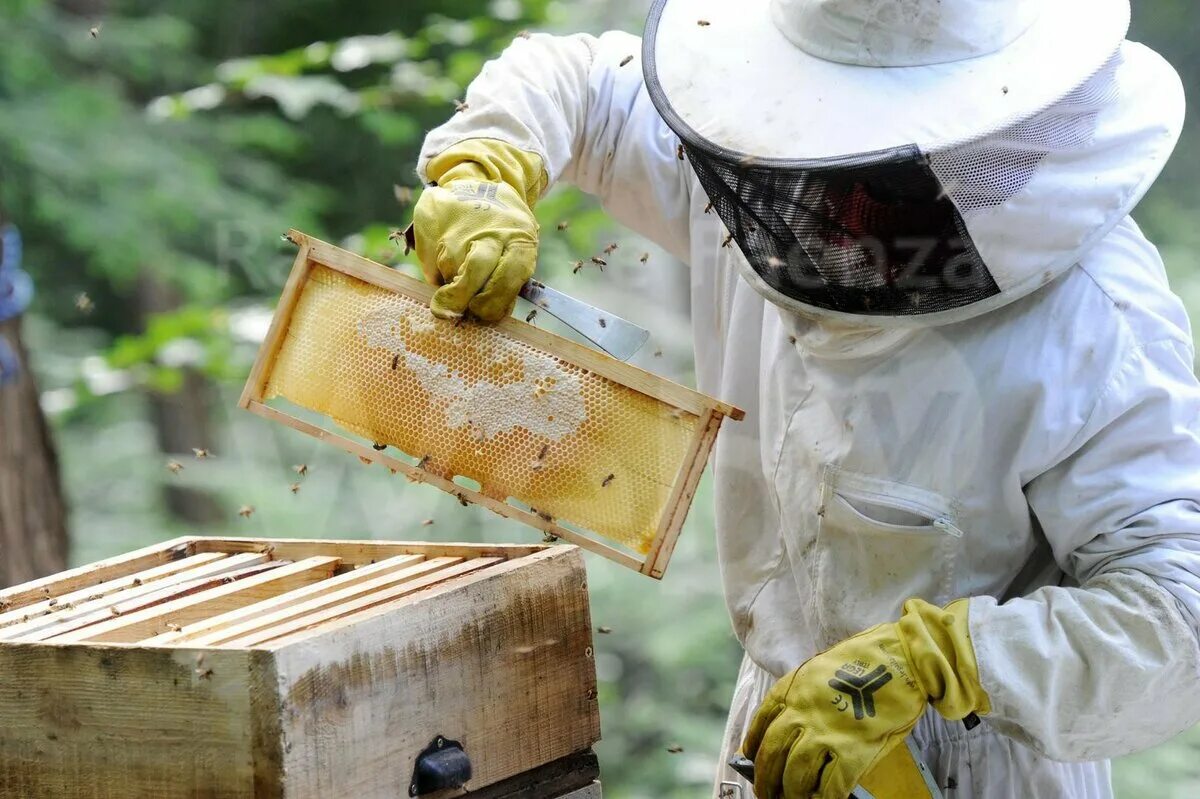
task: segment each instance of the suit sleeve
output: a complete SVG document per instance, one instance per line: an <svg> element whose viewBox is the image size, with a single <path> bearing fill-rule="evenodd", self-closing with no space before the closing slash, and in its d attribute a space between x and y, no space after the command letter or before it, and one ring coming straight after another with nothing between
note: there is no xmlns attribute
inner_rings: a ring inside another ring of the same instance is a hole
<svg viewBox="0 0 1200 799"><path fill-rule="evenodd" d="M1097 760L1134 752L1162 742L1200 722L1200 388L1193 373L1191 344L1174 338L1134 347L1116 369L1068 456L1026 488L1029 504L1072 585L1047 587L999 606L991 597L971 600L971 627L984 687L993 701L990 723L1002 732L1057 760Z"/></svg>
<svg viewBox="0 0 1200 799"><path fill-rule="evenodd" d="M677 139L654 109L642 78L639 38L614 31L598 37L579 35L564 37L536 34L516 40L500 57L488 63L467 91L467 109L427 135L417 169L423 181L428 160L464 139L487 138L500 140L542 156L551 184L561 179L599 197L612 216L686 261L688 252L689 210L692 182L689 166L676 157Z"/></svg>

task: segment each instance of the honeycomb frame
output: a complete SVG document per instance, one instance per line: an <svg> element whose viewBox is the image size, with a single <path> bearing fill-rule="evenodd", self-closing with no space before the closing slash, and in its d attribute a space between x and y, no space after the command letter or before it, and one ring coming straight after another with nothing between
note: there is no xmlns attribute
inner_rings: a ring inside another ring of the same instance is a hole
<svg viewBox="0 0 1200 799"><path fill-rule="evenodd" d="M452 325L431 333L437 352L446 353L446 336L460 337L471 350L500 353L485 367L531 379L532 362L551 363L557 376L584 383L609 407L618 406L609 417L584 408L581 389L578 409L559 404L559 415L574 412L593 433L574 437L567 449L594 472L605 455L632 457L631 447L655 463L642 471L655 479L633 480L616 467L603 481L589 475L590 499L582 499L581 479L538 491L538 479L516 479L515 474L536 472L546 458L548 431L527 420L508 422L501 436L484 422L459 419L454 431L429 423L442 437L427 447L428 431L392 411L408 406L392 400L414 394L398 383L408 368L435 365L452 388L442 399L443 419L449 419L447 406L470 418L483 413L468 372L443 361L427 361L409 352L427 331L413 331L414 304L426 307L434 289L423 282L292 229L286 237L300 247L270 326L238 405L405 476L572 543L655 579L662 579L723 419L742 419L741 410L512 317L494 325ZM375 352L366 376L354 365L353 393L323 367L338 367L365 351ZM370 317L341 309L361 296L373 308L390 307L391 328L367 327ZM320 415L348 436L296 417L267 403L279 396ZM505 380L481 381L487 394L510 393L521 384L510 374ZM481 443L475 452L492 470L473 474L472 459L462 456L487 434L488 454ZM355 344L330 359L328 339L337 337ZM591 420L636 418L636 429ZM533 387L533 400L541 400L547 382L540 378ZM388 444L418 462L414 464L383 451ZM478 482L478 491L454 481L457 476ZM490 447L493 435L510 443L507 448ZM324 346L323 360L301 357ZM314 363L321 363L321 381L313 381ZM607 485L618 472L623 478L612 491ZM391 354L391 373L378 360ZM561 461L545 470L572 468ZM588 450L579 442L602 441ZM427 404L440 397L423 393ZM455 443L443 440L453 431Z"/></svg>

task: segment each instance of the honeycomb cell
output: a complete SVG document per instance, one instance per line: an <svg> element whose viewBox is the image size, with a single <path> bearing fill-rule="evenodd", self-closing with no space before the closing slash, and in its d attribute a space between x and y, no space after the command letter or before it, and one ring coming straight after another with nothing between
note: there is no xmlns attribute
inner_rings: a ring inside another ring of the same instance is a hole
<svg viewBox="0 0 1200 799"><path fill-rule="evenodd" d="M570 523L643 554L648 552L699 418L515 339L496 327L436 319L423 303L317 264L303 289L278 352L265 389L265 399L280 397L329 417L338 426L373 443L389 445L424 463L424 468L448 479L461 475L479 483L483 494L502 501L513 498L560 522Z"/></svg>

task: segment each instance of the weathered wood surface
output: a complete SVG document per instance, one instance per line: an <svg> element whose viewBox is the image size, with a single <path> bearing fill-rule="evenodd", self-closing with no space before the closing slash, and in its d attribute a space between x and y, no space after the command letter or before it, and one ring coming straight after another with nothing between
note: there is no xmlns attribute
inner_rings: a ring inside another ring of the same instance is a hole
<svg viewBox="0 0 1200 799"><path fill-rule="evenodd" d="M470 788L488 785L591 747L600 737L586 577L579 549L556 548L444 583L333 629L322 627L275 650L283 698L283 735L290 745L283 754L288 797L354 797L358 799L389 799L406 794L416 757L439 734L463 743L476 768Z"/></svg>
<svg viewBox="0 0 1200 799"><path fill-rule="evenodd" d="M280 599L274 612L288 616L284 623L253 634L286 636L254 649L126 643L131 637L162 632L160 624L201 607L190 598L172 609L172 601L79 630L80 641L71 644L0 641L0 796L27 799L371 799L406 795L416 757L439 733L463 742L477 767L471 789L482 788L589 749L600 737L586 577L580 551L572 547L501 548L510 556L479 557L488 547L333 542L331 548L364 560L424 555L430 560L459 561L421 577L325 607L329 593L302 587L314 574L328 579L341 557L331 553L276 565L271 570L215 589L228 592L208 612L236 600L242 609L271 598L257 592L279 588L281 574L296 580L318 609ZM232 553L208 567L247 557L260 559L322 551L321 543L241 540L231 547L189 538L95 568L110 580L202 549ZM99 585L85 568L57 586ZM379 563L363 572L370 579L387 579L389 566ZM96 638L116 637L120 643L95 643Z"/></svg>
<svg viewBox="0 0 1200 799"><path fill-rule="evenodd" d="M597 781L600 773L599 761L594 752L589 749L470 793L470 799L581 799L585 797L599 797L599 785Z"/></svg>
<svg viewBox="0 0 1200 799"><path fill-rule="evenodd" d="M271 687L256 685L250 670L251 653L232 651L201 653L183 649L118 649L0 643L0 796L27 799L244 799L253 796L255 750L251 714L254 693Z"/></svg>

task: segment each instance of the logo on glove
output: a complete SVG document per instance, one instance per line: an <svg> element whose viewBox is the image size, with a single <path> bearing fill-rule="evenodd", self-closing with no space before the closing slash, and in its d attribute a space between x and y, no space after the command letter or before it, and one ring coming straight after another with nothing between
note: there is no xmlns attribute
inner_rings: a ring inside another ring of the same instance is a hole
<svg viewBox="0 0 1200 799"><path fill-rule="evenodd" d="M882 664L867 674L857 674L841 669L836 670L834 678L829 680L828 685L837 691L849 696L856 721L875 716L874 694L892 679L892 675ZM846 709L846 703L840 699L834 702L842 712Z"/></svg>
<svg viewBox="0 0 1200 799"><path fill-rule="evenodd" d="M476 211L486 206L505 210L508 206L497 198L498 183L481 183L475 184L474 191L466 186L457 186L453 189L455 198L462 202L474 202Z"/></svg>

